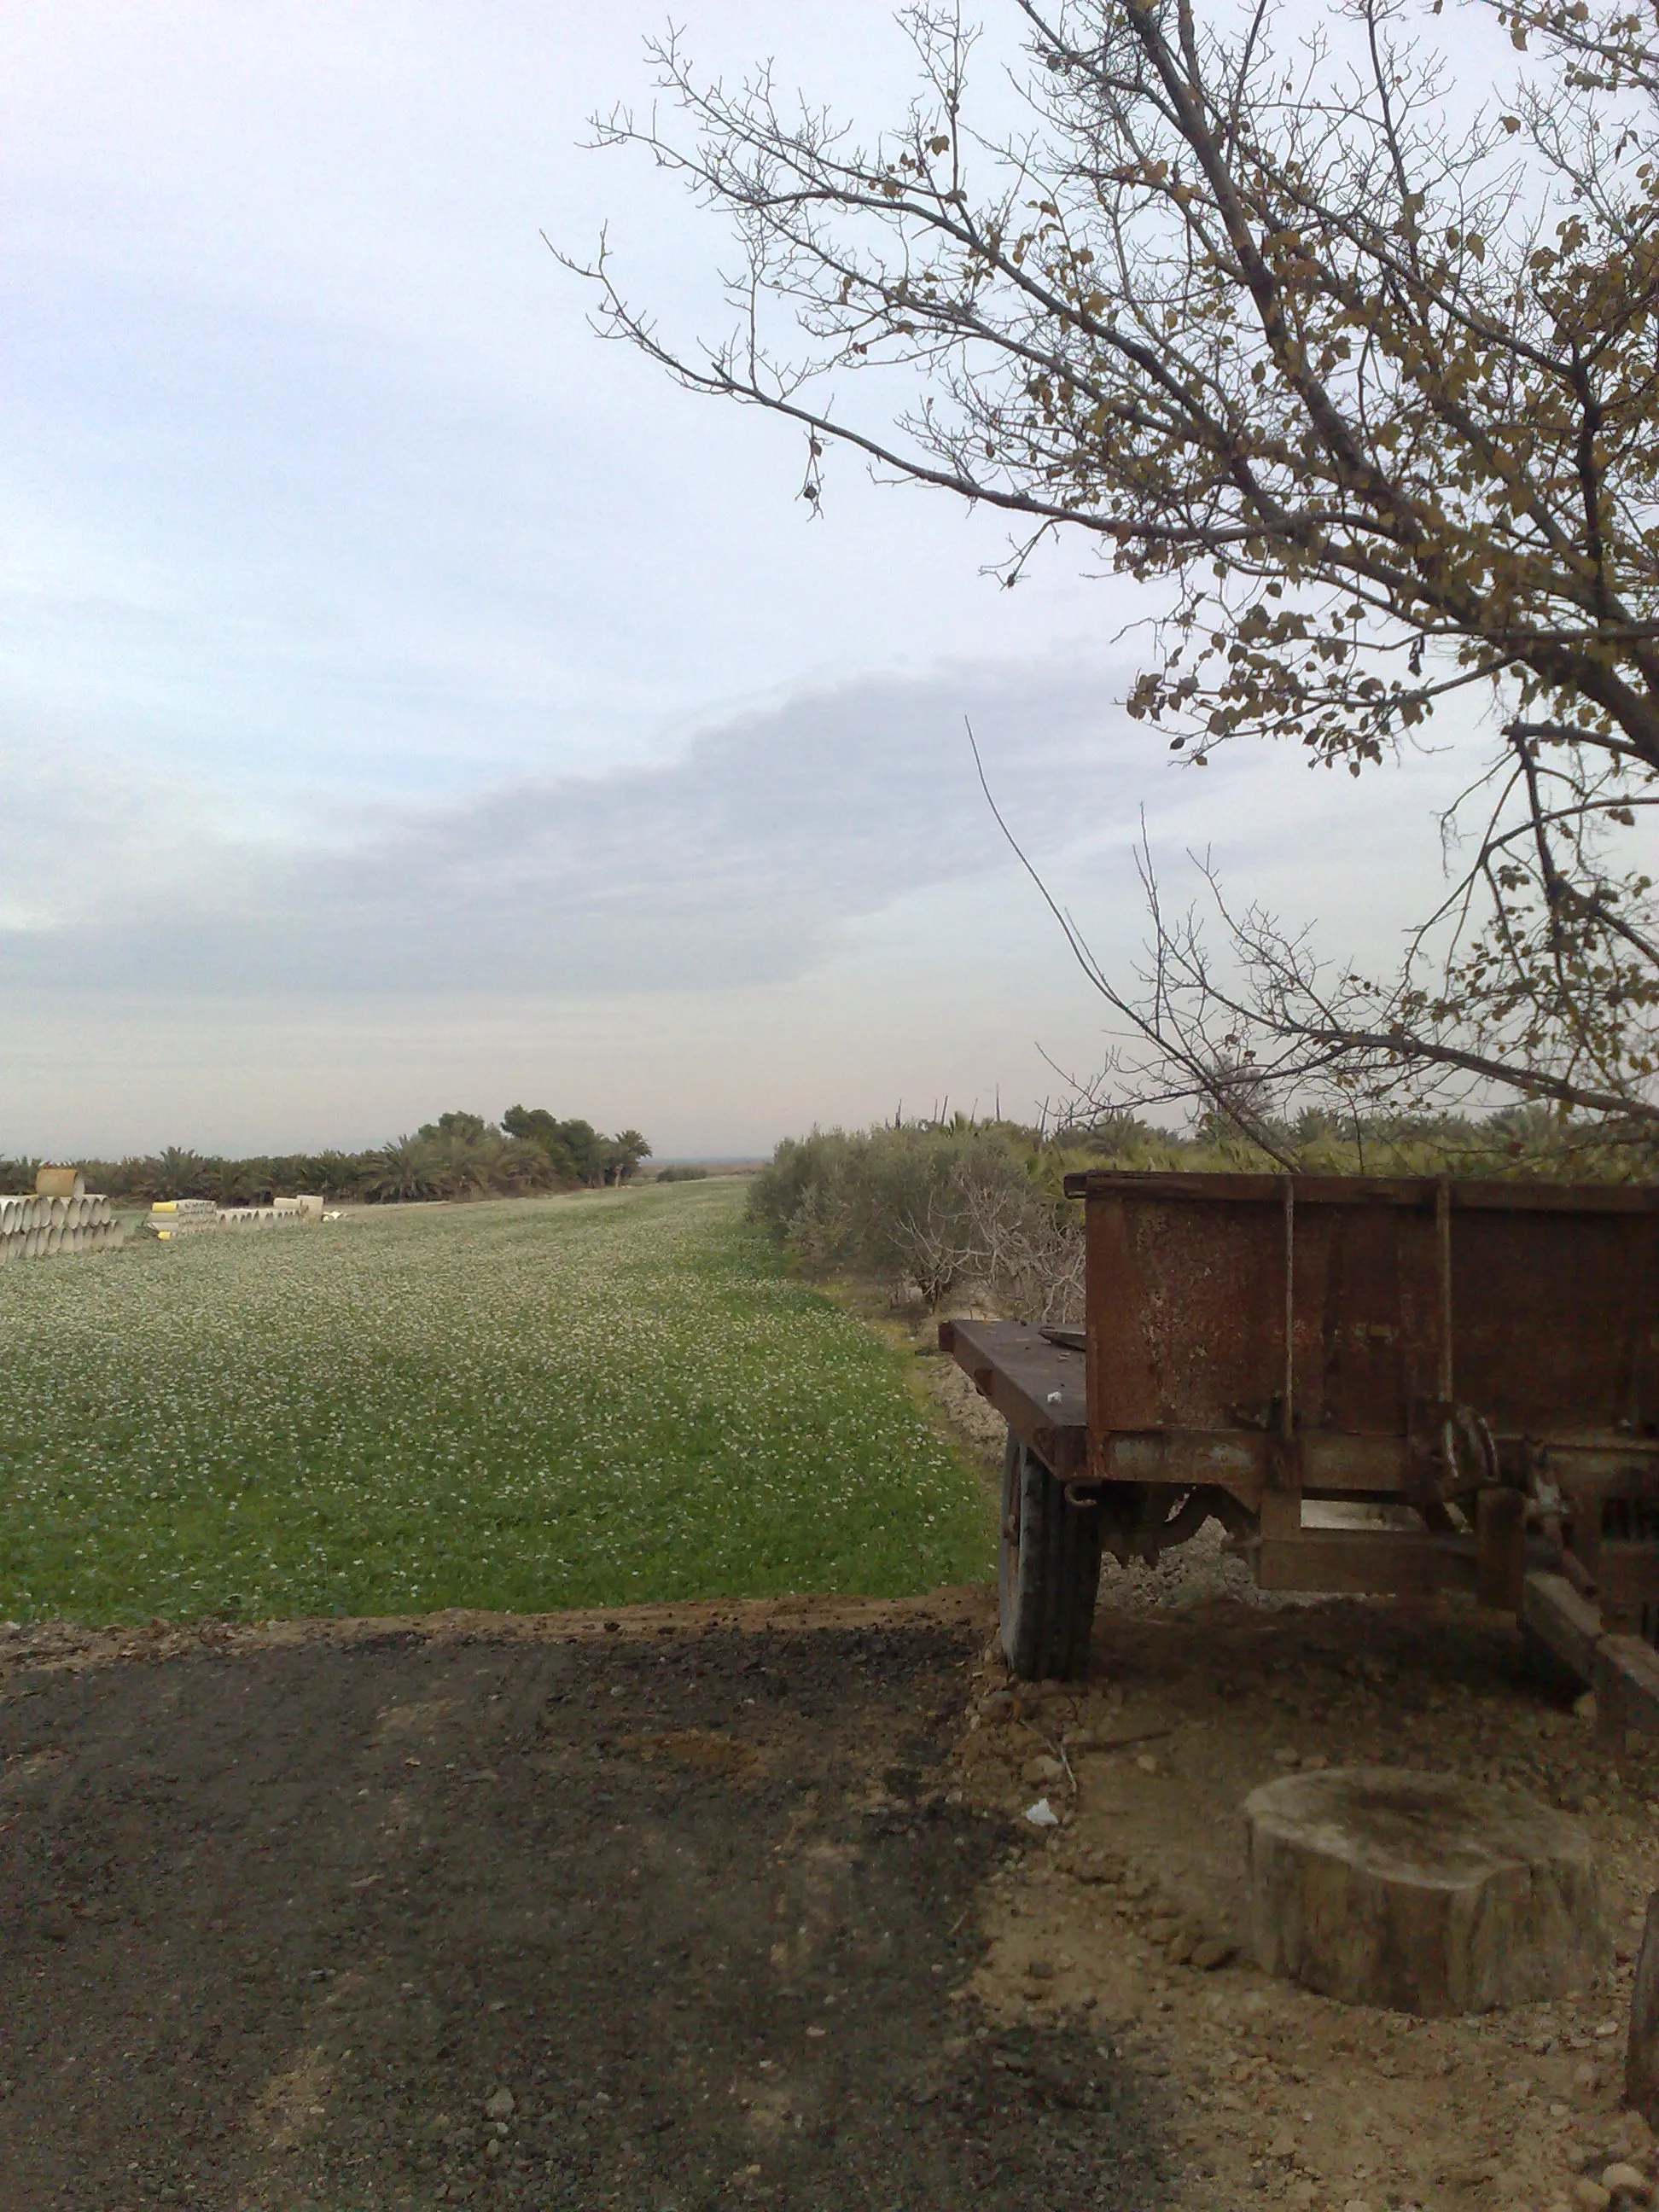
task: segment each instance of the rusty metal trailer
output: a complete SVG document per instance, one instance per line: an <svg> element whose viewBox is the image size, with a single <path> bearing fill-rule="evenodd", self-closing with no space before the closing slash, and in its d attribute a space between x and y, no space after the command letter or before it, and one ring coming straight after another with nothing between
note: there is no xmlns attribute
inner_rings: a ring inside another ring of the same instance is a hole
<svg viewBox="0 0 1659 2212"><path fill-rule="evenodd" d="M1067 1178L1085 1207L1086 1326L1079 1331L961 1321L941 1325L941 1342L1007 1421L1000 1579L1003 1644L1017 1674L1066 1677L1084 1670L1101 1556L1152 1561L1216 1518L1269 1591L1414 1594L1458 1590L1517 1614L1529 1639L1596 1689L1605 1714L1620 1725L1659 1723L1659 1201L1656 1188L1434 1179L1100 1172Z"/></svg>

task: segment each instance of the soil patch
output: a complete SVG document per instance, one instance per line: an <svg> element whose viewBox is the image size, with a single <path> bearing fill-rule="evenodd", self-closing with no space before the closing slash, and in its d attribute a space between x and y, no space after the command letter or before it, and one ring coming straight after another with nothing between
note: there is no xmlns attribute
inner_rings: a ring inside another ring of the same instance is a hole
<svg viewBox="0 0 1659 2212"><path fill-rule="evenodd" d="M969 1801L1015 1815L1045 1797L1060 1821L1035 1853L993 1874L983 1923L991 1942L972 1990L989 2018L1036 2022L1088 2016L1100 2044L1169 2069L1188 2166L1187 2203L1216 2209L1281 2203L1297 2212L1571 2212L1577 2184L1625 2160L1654 2174L1654 2144L1643 2122L1620 2107L1632 1966L1647 1893L1659 1884L1659 1778L1650 1747L1610 1751L1589 1712L1527 1678L1513 1624L1450 1601L1416 1605L1334 1600L1282 1610L1228 1602L1098 1617L1087 1685L1011 1685L993 1650L979 1663L977 1710L958 1761ZM1503 1784L1574 1814L1589 1832L1616 1950L1612 1965L1561 2001L1436 2021L1325 1999L1258 1972L1247 1959L1243 1800L1275 1776L1347 1764L1388 1765Z"/></svg>
<svg viewBox="0 0 1659 2212"><path fill-rule="evenodd" d="M7 2212L131 2212L159 2203L216 2212L425 2212L438 2206L871 2209L1086 2205L1119 2212L1176 2201L1164 2084L1065 2014L1012 2018L973 1994L988 1957L979 1905L994 1874L1030 1856L1033 1832L951 1781L985 1628L983 1598L950 1594L929 1606L665 1608L547 1623L467 1618L135 1635L37 1628L5 1637L0 1725L0 2163Z"/></svg>
<svg viewBox="0 0 1659 2212"><path fill-rule="evenodd" d="M1463 1607L1336 1601L1280 1609L1226 1601L1100 1614L1087 1684L1011 1685L995 1655L988 1593L958 1589L904 1603L805 1600L513 1619L482 1614L145 1632L0 1629L0 2172L5 2211L433 2212L457 2203L538 2212L769 2206L787 2212L993 2208L1203 2212L1281 2203L1296 2212L1569 2212L1577 2184L1620 2160L1654 2172L1652 2139L1620 2103L1624 2030L1642 1905L1659 1880L1659 1774L1639 1744L1611 1752L1587 1713L1525 1674L1513 1626ZM1582 1819L1593 1841L1618 1952L1612 1966L1553 2004L1433 2022L1325 2000L1259 1974L1243 1955L1242 1800L1272 1776L1353 1762L1430 1769L1520 1788ZM1043 1798L1060 1824L1045 1831L1024 1817Z"/></svg>

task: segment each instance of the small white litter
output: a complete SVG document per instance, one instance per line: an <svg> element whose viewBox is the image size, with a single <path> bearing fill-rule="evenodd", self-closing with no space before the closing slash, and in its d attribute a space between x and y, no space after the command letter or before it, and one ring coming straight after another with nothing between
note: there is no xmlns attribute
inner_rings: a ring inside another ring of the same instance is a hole
<svg viewBox="0 0 1659 2212"><path fill-rule="evenodd" d="M1027 1808L1024 1816L1030 1824L1041 1827L1053 1827L1060 1826L1060 1820L1045 1796Z"/></svg>

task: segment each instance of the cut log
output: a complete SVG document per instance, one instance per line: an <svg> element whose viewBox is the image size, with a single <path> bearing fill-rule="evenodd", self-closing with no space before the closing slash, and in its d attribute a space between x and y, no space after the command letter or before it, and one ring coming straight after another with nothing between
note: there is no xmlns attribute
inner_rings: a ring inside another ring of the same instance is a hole
<svg viewBox="0 0 1659 2212"><path fill-rule="evenodd" d="M1587 1837L1577 1822L1514 1791L1443 1776L1383 1768L1355 1768L1296 1775L1258 1789L1245 1801L1252 1936L1261 1967L1339 2000L1436 2016L1540 2002L1584 1984L1607 1959L1597 1881Z"/></svg>

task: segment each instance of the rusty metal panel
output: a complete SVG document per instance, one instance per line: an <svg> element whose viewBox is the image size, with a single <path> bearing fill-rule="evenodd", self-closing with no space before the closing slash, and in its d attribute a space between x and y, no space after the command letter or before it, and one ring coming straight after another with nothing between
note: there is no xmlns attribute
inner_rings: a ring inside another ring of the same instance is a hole
<svg viewBox="0 0 1659 2212"><path fill-rule="evenodd" d="M1474 1540L1381 1532L1355 1533L1308 1529L1288 1540L1264 1537L1253 1546L1259 1587L1272 1591L1429 1595L1444 1590L1474 1592L1477 1566Z"/></svg>
<svg viewBox="0 0 1659 2212"><path fill-rule="evenodd" d="M1479 1408L1495 1428L1531 1435L1566 1429L1654 1436L1659 1417L1659 1219L1650 1215L1463 1210L1453 1203L1452 1254L1455 1395Z"/></svg>
<svg viewBox="0 0 1659 2212"><path fill-rule="evenodd" d="M1297 1203L1294 1280L1296 1411L1303 1431L1326 1429L1358 1435L1398 1436L1407 1432L1413 1401L1435 1394L1442 1364L1443 1336L1432 1215L1393 1204L1370 1208L1302 1202Z"/></svg>
<svg viewBox="0 0 1659 2212"><path fill-rule="evenodd" d="M1659 1437L1659 1192L1624 1187L1475 1183L1431 1179L1240 1176L1092 1172L1069 1185L1087 1199L1089 1420L1099 1465L1109 1437L1147 1431L1260 1430L1285 1437L1412 1437L1416 1426L1441 1422L1451 1403L1472 1409L1497 1437L1605 1444Z"/></svg>
<svg viewBox="0 0 1659 2212"><path fill-rule="evenodd" d="M1139 1320L1146 1299L1146 1285L1131 1234L1128 1202L1114 1192L1103 1191L1089 1201L1085 1214L1086 1389L1090 1431L1094 1436L1159 1426L1162 1409L1156 1376L1142 1338Z"/></svg>
<svg viewBox="0 0 1659 2212"><path fill-rule="evenodd" d="M1090 1195L1086 1216L1089 1395L1091 1427L1100 1434L1168 1428L1195 1430L1242 1425L1230 1408L1251 1407L1264 1414L1274 1385L1268 1379L1281 1363L1282 1321L1271 1296L1280 1218L1270 1206L1217 1203L1200 1194L1148 1200L1139 1191L1115 1189Z"/></svg>

